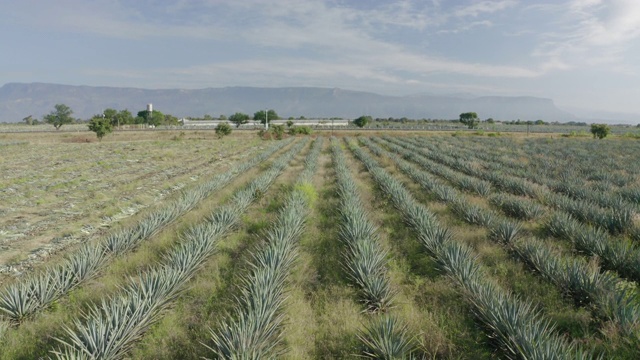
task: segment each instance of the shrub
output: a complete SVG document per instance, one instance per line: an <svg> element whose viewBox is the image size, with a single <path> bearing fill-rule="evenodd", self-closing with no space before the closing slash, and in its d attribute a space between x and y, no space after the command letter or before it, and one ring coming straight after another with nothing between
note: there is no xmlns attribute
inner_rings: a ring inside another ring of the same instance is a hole
<svg viewBox="0 0 640 360"><path fill-rule="evenodd" d="M276 138L276 139L280 140L283 138L284 132L285 130L283 125L273 125L271 128Z"/></svg>
<svg viewBox="0 0 640 360"><path fill-rule="evenodd" d="M592 124L591 126L591 130L590 130L594 137L594 139L596 138L601 139L605 138L610 132L610 127L606 124Z"/></svg>
<svg viewBox="0 0 640 360"><path fill-rule="evenodd" d="M231 134L232 130L231 126L227 123L221 123L216 126L215 131L215 132L219 139L227 135Z"/></svg>
<svg viewBox="0 0 640 360"><path fill-rule="evenodd" d="M365 115L358 117L359 118L353 120L353 123L357 126L361 128L372 122L373 120L371 116L364 116Z"/></svg>
<svg viewBox="0 0 640 360"><path fill-rule="evenodd" d="M309 135L312 133L312 129L308 126L297 126L295 127L290 127L288 131L289 135L295 135L300 134L305 135Z"/></svg>
<svg viewBox="0 0 640 360"><path fill-rule="evenodd" d="M88 130L95 132L97 137L101 141L104 136L112 132L112 125L109 119L96 115L90 121L88 125Z"/></svg>

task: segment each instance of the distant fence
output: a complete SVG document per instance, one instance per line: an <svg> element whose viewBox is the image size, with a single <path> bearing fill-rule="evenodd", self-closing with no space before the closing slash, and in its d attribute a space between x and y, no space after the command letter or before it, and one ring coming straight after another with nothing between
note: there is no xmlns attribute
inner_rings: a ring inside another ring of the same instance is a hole
<svg viewBox="0 0 640 360"><path fill-rule="evenodd" d="M291 126L308 126L316 128L344 127L349 126L349 120L330 120L318 119L296 120L286 120L281 119L270 121L270 125L284 125L288 126L290 121L292 122ZM221 123L226 123L233 126L236 125L228 120L195 120L181 119L181 121L183 128L214 128ZM240 125L238 129L255 129L262 128L265 126L259 121L250 120L245 124Z"/></svg>

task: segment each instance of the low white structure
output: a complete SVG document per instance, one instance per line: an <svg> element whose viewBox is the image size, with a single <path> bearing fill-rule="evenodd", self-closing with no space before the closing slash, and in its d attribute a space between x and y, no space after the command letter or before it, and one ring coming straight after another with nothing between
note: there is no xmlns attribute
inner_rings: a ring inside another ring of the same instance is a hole
<svg viewBox="0 0 640 360"><path fill-rule="evenodd" d="M337 120L315 119L308 119L304 120L290 120L293 122L293 126L300 126L323 127L329 128L333 126L336 127L345 127L349 125L349 120ZM190 120L183 117L180 121L184 127L214 127L221 123L227 123L233 126L236 125L227 120ZM248 123L241 125L241 127L262 127L262 124L258 121L249 120ZM272 125L284 125L286 126L289 120L283 119L278 120L273 120L269 123Z"/></svg>

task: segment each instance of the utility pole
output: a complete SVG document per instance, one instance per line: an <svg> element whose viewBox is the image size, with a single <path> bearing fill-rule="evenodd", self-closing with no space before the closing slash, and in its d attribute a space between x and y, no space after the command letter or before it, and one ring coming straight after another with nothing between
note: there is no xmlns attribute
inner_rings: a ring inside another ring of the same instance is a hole
<svg viewBox="0 0 640 360"><path fill-rule="evenodd" d="M265 130L268 130L269 127L268 122L268 112L265 108Z"/></svg>

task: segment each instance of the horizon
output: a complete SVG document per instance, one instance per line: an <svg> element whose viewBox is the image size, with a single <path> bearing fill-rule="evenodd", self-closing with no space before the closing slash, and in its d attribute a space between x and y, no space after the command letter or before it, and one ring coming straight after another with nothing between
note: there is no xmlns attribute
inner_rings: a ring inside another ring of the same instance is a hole
<svg viewBox="0 0 640 360"><path fill-rule="evenodd" d="M408 99L416 97L422 97L426 99L436 98L466 100L494 98L511 99L528 99L549 101L553 107L575 118L564 120L549 120L548 123L592 123L603 122L613 125L636 125L639 114L591 110L564 108L555 104L554 99L531 96L505 95L481 95L469 93L420 93L404 95L390 95L382 94L372 91L348 89L335 87L288 86L250 86L246 85L238 86L207 87L194 89L176 88L150 88L132 87L81 85L62 84L42 82L23 83L17 82L1 84L0 89L9 86L18 86L19 90L25 86L41 85L46 86L75 88L82 87L97 89L129 90L150 91L191 91L237 89L259 90L306 89L341 91L348 93L356 93L387 97ZM377 116L374 112L368 115L380 118L386 118L387 116ZM515 121L516 117L512 119L505 118L497 121ZM409 117L410 120L417 120L425 118L417 117ZM392 116L392 118L408 117L404 115ZM448 118L441 118L437 117L434 119L451 120ZM309 114L318 118L326 117ZM148 102L154 102L151 97ZM495 116L488 115L487 118ZM33 92L30 88L29 93ZM188 117L193 115L184 115Z"/></svg>
<svg viewBox="0 0 640 360"><path fill-rule="evenodd" d="M362 2L350 0L264 0L247 2L201 1L180 2L154 1L125 2L68 0L52 3L38 0L0 4L0 38L8 50L0 60L0 83L43 83L152 89L191 89L233 87L319 87L371 92L391 96L423 94L471 93L477 96L529 96L552 99L559 108L630 114L640 113L640 89L634 86L640 67L635 59L640 58L640 2L629 0L578 0L529 2L513 0L419 1L415 0Z"/></svg>

